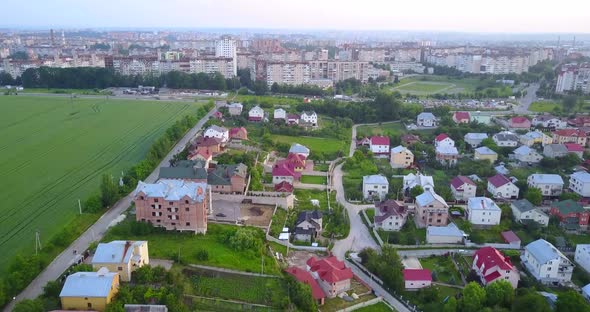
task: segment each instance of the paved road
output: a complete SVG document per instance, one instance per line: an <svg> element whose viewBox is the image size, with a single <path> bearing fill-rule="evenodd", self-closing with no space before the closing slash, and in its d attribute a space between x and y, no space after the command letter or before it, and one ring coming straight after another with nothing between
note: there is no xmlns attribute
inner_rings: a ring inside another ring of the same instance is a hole
<svg viewBox="0 0 590 312"><path fill-rule="evenodd" d="M374 240L370 234L369 231L362 221L359 213L362 209L375 206L371 205L355 205L347 202L344 195L344 191L342 183L342 179L343 173L341 169L342 163L334 168L333 174L334 188L336 191L336 201L344 206L348 214L350 222L350 234L344 239L336 241L332 249L332 253L340 259L344 259L346 251L352 250L357 252L367 247L368 247L378 250L382 249Z"/></svg>
<svg viewBox="0 0 590 312"><path fill-rule="evenodd" d="M524 114L530 113L528 109L529 109L529 107L532 103L533 102L537 100L536 92L537 92L540 86L538 83L531 83L527 88L526 90L527 94L523 97L519 99L519 104L514 110L515 113L519 113Z"/></svg>
<svg viewBox="0 0 590 312"><path fill-rule="evenodd" d="M19 294L16 299L5 307L4 311L11 311L15 302L25 299L33 299L39 296L47 282L55 280L73 263L75 250L80 251L86 250L92 242L101 239L112 222L116 219L130 206L132 199L131 193L120 200L112 207L94 224L67 248L50 263L48 267L31 282L28 287ZM213 109L194 126L174 147L151 174L144 180L147 182L155 182L158 178L160 166L169 166L169 162L172 157L185 147L188 142L194 137L208 119L212 116L216 109Z"/></svg>

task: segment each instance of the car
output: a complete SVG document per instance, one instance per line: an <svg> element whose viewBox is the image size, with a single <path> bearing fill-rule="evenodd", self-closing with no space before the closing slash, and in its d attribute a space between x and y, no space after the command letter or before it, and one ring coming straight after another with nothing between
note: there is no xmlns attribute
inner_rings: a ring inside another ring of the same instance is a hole
<svg viewBox="0 0 590 312"><path fill-rule="evenodd" d="M219 217L225 217L227 216L223 213L218 213L214 216Z"/></svg>

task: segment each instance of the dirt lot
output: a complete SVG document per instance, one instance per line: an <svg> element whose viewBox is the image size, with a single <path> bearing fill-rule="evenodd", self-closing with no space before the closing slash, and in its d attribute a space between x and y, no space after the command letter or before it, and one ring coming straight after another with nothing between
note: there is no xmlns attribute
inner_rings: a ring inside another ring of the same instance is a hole
<svg viewBox="0 0 590 312"><path fill-rule="evenodd" d="M272 217L274 206L269 205L251 204L240 204L240 210L241 218L244 222L245 225L260 226L268 226Z"/></svg>
<svg viewBox="0 0 590 312"><path fill-rule="evenodd" d="M298 267L304 269L306 268L306 261L313 256L314 257L319 258L323 258L323 256L320 256L312 252L291 249L288 258L287 257L288 266L293 266Z"/></svg>
<svg viewBox="0 0 590 312"><path fill-rule="evenodd" d="M419 260L415 257L409 257L402 259L402 263L404 267L404 268L413 269L422 269L422 266Z"/></svg>

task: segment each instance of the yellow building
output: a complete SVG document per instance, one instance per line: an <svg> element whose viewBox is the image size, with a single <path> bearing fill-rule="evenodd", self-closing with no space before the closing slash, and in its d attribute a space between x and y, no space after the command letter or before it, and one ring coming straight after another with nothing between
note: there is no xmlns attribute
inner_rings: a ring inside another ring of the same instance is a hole
<svg viewBox="0 0 590 312"><path fill-rule="evenodd" d="M488 160L492 163L494 163L498 158L498 154L489 148L484 146L482 147L476 148L474 154L474 159L477 160Z"/></svg>
<svg viewBox="0 0 590 312"><path fill-rule="evenodd" d="M108 271L104 268L96 272L78 272L68 276L60 294L60 297L63 310L87 310L104 311L107 304L109 304L117 293L119 288L119 275Z"/></svg>
<svg viewBox="0 0 590 312"><path fill-rule="evenodd" d="M111 241L113 242L99 244L92 260L93 269L107 268L111 272L115 272L119 273L121 280L127 282L131 280L131 273L144 265L149 264L148 245L148 241Z"/></svg>
<svg viewBox="0 0 590 312"><path fill-rule="evenodd" d="M412 152L408 149L400 145L391 149L390 154L390 161L392 168L407 168L413 165L414 160L414 156Z"/></svg>

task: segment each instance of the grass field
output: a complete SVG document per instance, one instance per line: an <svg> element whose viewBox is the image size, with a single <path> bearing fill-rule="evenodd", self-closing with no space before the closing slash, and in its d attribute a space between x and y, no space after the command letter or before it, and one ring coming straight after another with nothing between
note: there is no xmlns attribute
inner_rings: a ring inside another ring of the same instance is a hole
<svg viewBox="0 0 590 312"><path fill-rule="evenodd" d="M556 107L563 108L561 107L563 106L558 103L554 102L534 102L529 106L529 110L533 112L553 112Z"/></svg>
<svg viewBox="0 0 590 312"><path fill-rule="evenodd" d="M360 312L388 312L393 311L388 305L382 302L378 302L378 303L355 310L355 311Z"/></svg>
<svg viewBox="0 0 590 312"><path fill-rule="evenodd" d="M456 285L460 285L462 282L459 273L454 266L450 257L441 256L437 257L420 258L420 262L423 268L431 270L431 272L435 272L436 277L436 281Z"/></svg>
<svg viewBox="0 0 590 312"><path fill-rule="evenodd" d="M395 135L403 133L401 132L406 132L403 125L397 121L393 123L383 123L379 125L369 125L361 126L357 127L357 137L366 137L374 135Z"/></svg>
<svg viewBox="0 0 590 312"><path fill-rule="evenodd" d="M312 184L316 184L325 185L326 183L326 177L324 176L312 176L305 175L301 176L301 183Z"/></svg>
<svg viewBox="0 0 590 312"><path fill-rule="evenodd" d="M315 137L297 137L281 135L272 135L272 139L277 142L290 144L293 143L298 143L303 145L311 149L311 153L335 153L339 151L346 151L349 147L347 143L336 139L332 139Z"/></svg>
<svg viewBox="0 0 590 312"><path fill-rule="evenodd" d="M121 172L142 159L153 141L160 136L175 121L185 115L196 113L200 104L147 101L88 99L75 99L72 103L68 98L52 97L0 96L0 178L3 182L0 194L4 204L0 207L0 251L0 272L6 268L7 261L19 252L30 253L34 251L35 230L39 230L42 245L47 243L51 236L78 214L78 199L84 200L89 194L98 191L100 176L104 173L111 173L117 178Z"/></svg>
<svg viewBox="0 0 590 312"><path fill-rule="evenodd" d="M459 79L442 76L437 76L429 75L427 76L416 76L404 79L402 79L398 85L392 88L392 91L397 91L403 94L420 95L427 95L439 93L450 93L473 92L479 83L479 79Z"/></svg>
<svg viewBox="0 0 590 312"><path fill-rule="evenodd" d="M93 95L102 95L111 94L110 91L101 92L103 91L96 89L56 89L50 88L52 89L40 88L27 88L23 90L17 92L22 93L36 93L59 94L66 94L70 95L70 94Z"/></svg>

